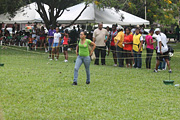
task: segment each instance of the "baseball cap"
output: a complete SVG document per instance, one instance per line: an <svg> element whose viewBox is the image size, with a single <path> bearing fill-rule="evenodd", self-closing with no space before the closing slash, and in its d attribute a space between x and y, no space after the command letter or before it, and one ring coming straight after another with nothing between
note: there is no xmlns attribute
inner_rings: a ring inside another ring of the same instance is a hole
<svg viewBox="0 0 180 120"><path fill-rule="evenodd" d="M160 28L156 28L154 32L160 31L159 32L161 31Z"/></svg>

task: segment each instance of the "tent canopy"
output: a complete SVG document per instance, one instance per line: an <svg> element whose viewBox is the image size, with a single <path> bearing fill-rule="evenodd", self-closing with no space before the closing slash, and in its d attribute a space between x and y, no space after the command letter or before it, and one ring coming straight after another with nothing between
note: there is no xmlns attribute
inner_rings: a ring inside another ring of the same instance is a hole
<svg viewBox="0 0 180 120"><path fill-rule="evenodd" d="M10 19L9 20L10 16L9 18L10 15L8 14L4 14L6 15L2 14L0 16L0 22L9 23L26 23L31 22L29 23L37 22L41 22L42 20L38 12L36 11L37 7L36 3L34 3L36 2L32 3L20 8L17 12L16 10L16 14L15 17L14 17ZM49 7L46 4L45 6L44 4L46 10L47 12Z"/></svg>
<svg viewBox="0 0 180 120"><path fill-rule="evenodd" d="M145 20L141 18L131 14L123 11L121 10L117 11L113 8L107 8L101 9L103 8L99 8L94 4L92 3L88 5L88 6L79 18L75 23L97 23L102 22L105 24L116 24L127 25L149 25L149 21ZM83 9L85 7L85 3L80 3L80 4L67 8L67 11L64 12L60 18L57 19L58 23L71 23L79 14Z"/></svg>
<svg viewBox="0 0 180 120"><path fill-rule="evenodd" d="M149 21L145 20L141 18L128 13L121 10L117 11L113 8L107 8L101 9L103 8L98 8L95 4L91 3L88 6L79 18L75 23L97 23L102 22L105 24L111 24L130 25L149 25ZM43 21L38 12L36 11L37 7L36 3L35 2L20 8L21 9L17 11L17 13L14 18L8 19L10 15L8 14L5 15L3 14L0 15L0 22L9 23L13 24L14 23L26 23L30 22L31 23L35 22L39 22ZM58 21L58 23L68 24L72 22L78 16L85 6L85 3L81 3L74 6L67 8L60 18L59 16ZM49 6L44 4L46 12L48 13Z"/></svg>

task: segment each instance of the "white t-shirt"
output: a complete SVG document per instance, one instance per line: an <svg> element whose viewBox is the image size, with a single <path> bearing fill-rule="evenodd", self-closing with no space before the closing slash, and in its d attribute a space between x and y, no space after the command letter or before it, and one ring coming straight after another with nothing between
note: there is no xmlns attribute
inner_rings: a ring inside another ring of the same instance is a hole
<svg viewBox="0 0 180 120"><path fill-rule="evenodd" d="M162 47L161 48L161 52L164 53L168 51L168 48L167 41L168 43L166 35L163 33L159 33L161 34L157 35L157 39L156 37L157 41L157 43L158 51L156 52L160 53L160 48L159 43L161 40Z"/></svg>
<svg viewBox="0 0 180 120"><path fill-rule="evenodd" d="M96 46L106 46L105 42L103 41L105 41L105 37L109 35L108 31L105 29L103 27L101 31L98 27L94 32L93 34L93 38L94 37L96 41L95 42Z"/></svg>
<svg viewBox="0 0 180 120"><path fill-rule="evenodd" d="M61 34L59 33L54 33L54 43L59 43L59 39L61 36Z"/></svg>

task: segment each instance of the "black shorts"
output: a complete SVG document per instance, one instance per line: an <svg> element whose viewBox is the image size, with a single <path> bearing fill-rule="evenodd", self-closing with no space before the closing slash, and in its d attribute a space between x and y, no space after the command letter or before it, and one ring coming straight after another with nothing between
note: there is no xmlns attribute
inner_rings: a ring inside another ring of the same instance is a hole
<svg viewBox="0 0 180 120"><path fill-rule="evenodd" d="M63 45L63 51L67 51L68 49L68 45Z"/></svg>
<svg viewBox="0 0 180 120"><path fill-rule="evenodd" d="M169 52L166 52L162 54L158 53L157 52L157 56L156 59L160 61L163 61L163 58L166 59L170 60L169 59Z"/></svg>
<svg viewBox="0 0 180 120"><path fill-rule="evenodd" d="M110 47L110 41L109 40L106 42L106 45L109 49Z"/></svg>
<svg viewBox="0 0 180 120"><path fill-rule="evenodd" d="M116 53L116 47L115 46L111 46L110 48L112 52L112 53Z"/></svg>

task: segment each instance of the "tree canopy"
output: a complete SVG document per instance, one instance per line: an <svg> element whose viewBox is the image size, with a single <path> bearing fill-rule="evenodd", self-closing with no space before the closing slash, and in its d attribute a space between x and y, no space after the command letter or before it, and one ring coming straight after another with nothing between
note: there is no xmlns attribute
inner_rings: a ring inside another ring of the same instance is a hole
<svg viewBox="0 0 180 120"><path fill-rule="evenodd" d="M179 18L179 10L180 4L179 0L146 0L146 4L145 4L145 0L0 0L0 6L1 4L0 10L0 14L9 12L12 16L14 15L16 10L17 10L21 7L29 3L36 2L38 7L37 10L46 25L48 29L51 24L55 26L57 18L61 16L68 7L75 5L82 2L86 2L87 4L78 16L70 25L72 25L80 16L87 7L88 3L95 2L95 4L102 8L105 7L114 7L118 10L121 9L125 11L145 19L145 6L147 7L147 18L151 23L156 22L162 24L169 24L169 25L177 23ZM48 5L49 7L48 13L45 11L44 4Z"/></svg>

